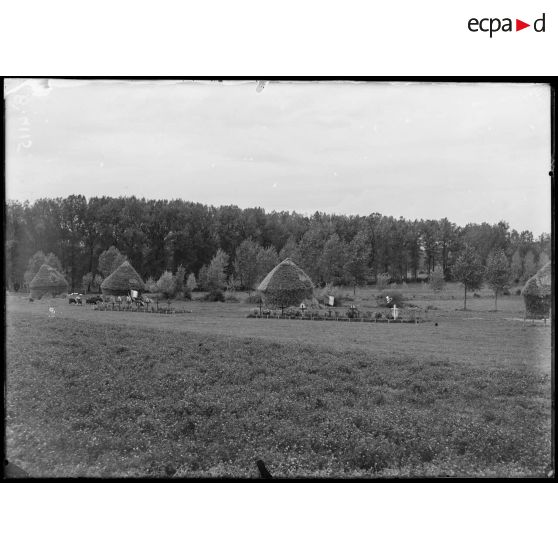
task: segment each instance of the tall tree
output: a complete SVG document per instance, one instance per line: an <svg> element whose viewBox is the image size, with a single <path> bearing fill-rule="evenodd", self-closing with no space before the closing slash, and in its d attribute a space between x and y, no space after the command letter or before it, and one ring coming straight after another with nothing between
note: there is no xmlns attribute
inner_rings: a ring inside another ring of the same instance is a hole
<svg viewBox="0 0 558 558"><path fill-rule="evenodd" d="M209 291L223 290L225 287L227 277L226 270L229 259L227 254L223 250L219 249L211 261L207 270L207 287Z"/></svg>
<svg viewBox="0 0 558 558"><path fill-rule="evenodd" d="M490 254L487 260L487 263L485 276L487 284L492 288L495 296L495 311L497 311L497 304L498 294L508 287L511 279L511 272L509 263L506 255L504 249L498 249Z"/></svg>
<svg viewBox="0 0 558 558"><path fill-rule="evenodd" d="M315 284L323 281L321 274L320 260L323 252L325 243L328 236L328 224L322 224L318 213L310 227L298 244L297 256L300 261L295 262L311 277Z"/></svg>
<svg viewBox="0 0 558 558"><path fill-rule="evenodd" d="M513 254L511 262L511 269L510 269L512 280L519 282L523 276L523 262L519 248L518 247Z"/></svg>
<svg viewBox="0 0 558 558"><path fill-rule="evenodd" d="M347 247L346 243L342 241L336 233L329 237L325 244L321 255L319 259L319 271L321 279L326 283L332 283L336 285L344 284L345 274L345 268L347 251Z"/></svg>
<svg viewBox="0 0 558 558"><path fill-rule="evenodd" d="M464 310L466 310L467 294L467 290L477 290L481 288L483 282L484 272L484 268L480 260L473 247L466 245L463 251L457 259L452 269L453 277L458 281L464 285Z"/></svg>
<svg viewBox="0 0 558 558"><path fill-rule="evenodd" d="M344 269L346 276L353 285L353 294L356 295L356 287L365 284L369 271L368 264L371 249L367 241L367 234L363 231L359 231L350 242L347 252L347 256Z"/></svg>
<svg viewBox="0 0 558 558"><path fill-rule="evenodd" d="M408 265L411 271L413 280L417 282L421 255L421 243L419 223L415 220L414 222L408 222L406 237L407 257Z"/></svg>
<svg viewBox="0 0 558 558"><path fill-rule="evenodd" d="M237 277L240 281L242 288L249 290L251 292L257 279L258 273L257 257L260 247L257 243L250 239L241 242L236 251L236 256L234 264L234 269Z"/></svg>
<svg viewBox="0 0 558 558"><path fill-rule="evenodd" d="M364 237L369 250L366 265L371 278L386 272L396 281L417 278L421 269L428 271L440 264L447 274L467 243L472 246L483 264L491 251L503 248L512 260L513 275L518 281L525 275L530 276L551 253L551 235L543 234L535 239L531 232L510 230L506 222L470 224L462 229L447 220L411 221L373 213L365 217L338 215L317 212L310 217L293 212L266 212L260 208L241 209L235 206L214 207L181 200L148 200L131 197L92 197L87 203L82 195L64 198L40 199L32 203L8 201L5 208L5 281L10 288L23 283L29 258L38 251L55 254L71 281L80 283L83 276L98 270L100 253L113 246L126 255L142 277L159 277L164 269L175 271L181 264L188 273L198 274L203 265L207 266L218 249L235 256L236 250L243 241L250 239L268 249L274 248L284 260L288 256L321 284L333 274L339 277L339 261L351 254L351 244L359 235ZM348 248L346 252L333 258L331 243L324 254L325 244L335 234ZM344 280L354 287L354 276L346 265L343 270ZM233 272L234 258L225 271L228 276ZM322 265L329 258L330 264Z"/></svg>
<svg viewBox="0 0 558 558"><path fill-rule="evenodd" d="M243 212L238 206L231 205L229 206L222 206L217 209L214 220L214 231L220 247L226 254L234 254L237 248L244 238L243 233L243 221L242 223Z"/></svg>
<svg viewBox="0 0 558 558"><path fill-rule="evenodd" d="M525 255L523 263L523 279L526 280L535 274L537 270L537 267L535 261L535 256L532 250L529 250Z"/></svg>
<svg viewBox="0 0 558 558"><path fill-rule="evenodd" d="M439 223L434 220L428 220L422 223L422 241L425 255L426 271L429 276L431 271L435 269L439 256Z"/></svg>
<svg viewBox="0 0 558 558"><path fill-rule="evenodd" d="M279 259L282 261L288 257L296 263L300 261L298 246L297 242L294 236L289 236L286 242L280 251L279 255Z"/></svg>
<svg viewBox="0 0 558 558"><path fill-rule="evenodd" d="M60 223L61 229L61 254L64 268L69 277L72 291L76 289L79 284L78 279L82 277L84 267L81 247L83 243L83 232L87 209L87 203L85 197L81 195L71 195L61 201Z"/></svg>

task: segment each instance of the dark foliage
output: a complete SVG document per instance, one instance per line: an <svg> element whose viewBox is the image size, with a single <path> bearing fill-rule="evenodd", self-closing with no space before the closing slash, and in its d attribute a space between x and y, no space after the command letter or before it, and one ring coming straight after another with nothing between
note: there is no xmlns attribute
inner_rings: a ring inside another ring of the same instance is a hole
<svg viewBox="0 0 558 558"><path fill-rule="evenodd" d="M209 292L204 296L204 300L210 302L225 302L225 296L222 290L213 290Z"/></svg>
<svg viewBox="0 0 558 558"><path fill-rule="evenodd" d="M65 198L41 199L32 203L11 201L6 204L5 221L5 278L8 289L27 284L24 277L31 259L38 251L56 258L68 279L70 292L80 287L83 276L106 268L102 254L111 249L125 255L142 278L159 277L163 269L176 273L180 266L184 277L191 273L198 274L203 265L208 266L219 248L230 257L225 273L228 278L233 273L238 250L245 241L251 240L260 257L251 257L247 282L253 280L254 264L256 276L262 276L276 261L276 256L292 258L318 286L330 281L354 286L375 280L378 274L387 273L393 281L418 280L421 272L428 275L439 265L447 280L451 269L466 243L473 248L483 266L491 252L502 249L510 260L514 254L522 270L528 260L536 263L550 255L550 235L544 233L536 240L529 231L517 232L503 222L475 224L459 227L447 219L414 221L373 213L365 217L316 213L310 217L291 212L267 212L260 208L216 207L180 200L147 200L134 197L119 198L72 196Z"/></svg>

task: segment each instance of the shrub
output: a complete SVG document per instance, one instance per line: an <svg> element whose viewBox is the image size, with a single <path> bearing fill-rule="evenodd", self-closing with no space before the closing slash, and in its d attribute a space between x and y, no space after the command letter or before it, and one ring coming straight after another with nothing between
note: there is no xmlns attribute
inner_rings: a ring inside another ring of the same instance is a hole
<svg viewBox="0 0 558 558"><path fill-rule="evenodd" d="M176 294L177 288L177 284L176 279L170 271L165 271L157 282L157 290L161 293L167 298L172 298Z"/></svg>
<svg viewBox="0 0 558 558"><path fill-rule="evenodd" d="M239 300L233 293L227 292L225 296L225 302L229 302L236 303L240 302Z"/></svg>
<svg viewBox="0 0 558 558"><path fill-rule="evenodd" d="M381 305L391 308L395 305L401 307L404 305L402 292L398 291L389 290L383 292L382 295L383 300ZM391 300L388 302L387 298L388 296Z"/></svg>
<svg viewBox="0 0 558 558"><path fill-rule="evenodd" d="M151 277L150 276L146 282L146 286L150 293L151 292L152 293L157 292L157 282Z"/></svg>
<svg viewBox="0 0 558 558"><path fill-rule="evenodd" d="M225 302L225 297L223 291L219 289L213 289L204 296L204 300L210 302Z"/></svg>
<svg viewBox="0 0 558 558"><path fill-rule="evenodd" d="M235 292L241 287L241 283L239 279L238 280L235 276L231 276L226 282L226 288L230 293L234 293Z"/></svg>

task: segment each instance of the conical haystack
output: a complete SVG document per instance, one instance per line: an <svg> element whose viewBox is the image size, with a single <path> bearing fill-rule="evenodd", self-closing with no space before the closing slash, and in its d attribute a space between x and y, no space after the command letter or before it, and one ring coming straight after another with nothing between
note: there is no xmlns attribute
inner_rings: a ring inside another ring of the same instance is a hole
<svg viewBox="0 0 558 558"><path fill-rule="evenodd" d="M68 283L62 274L47 264L43 264L40 268L30 284L30 296L33 298L39 299L46 294L57 295L68 291Z"/></svg>
<svg viewBox="0 0 558 558"><path fill-rule="evenodd" d="M551 264L549 262L544 266L532 277L528 280L523 289L522 293L525 304L527 317L532 318L548 318L551 305Z"/></svg>
<svg viewBox="0 0 558 558"><path fill-rule="evenodd" d="M122 296L128 294L131 289L139 291L147 291L146 287L142 279L130 263L126 259L119 267L102 282L101 287L103 295Z"/></svg>
<svg viewBox="0 0 558 558"><path fill-rule="evenodd" d="M262 294L266 305L275 307L284 308L300 304L303 300L312 296L313 288L313 283L306 273L301 269L291 260L287 258L270 271L260 284L258 289Z"/></svg>

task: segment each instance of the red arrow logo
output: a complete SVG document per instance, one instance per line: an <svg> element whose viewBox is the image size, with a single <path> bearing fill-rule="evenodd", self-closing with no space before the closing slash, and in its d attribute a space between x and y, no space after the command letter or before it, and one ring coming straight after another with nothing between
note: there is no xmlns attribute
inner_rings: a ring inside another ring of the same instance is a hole
<svg viewBox="0 0 558 558"><path fill-rule="evenodd" d="M522 21L523 20L516 19L516 31L519 31L526 28L530 26L531 25Z"/></svg>

